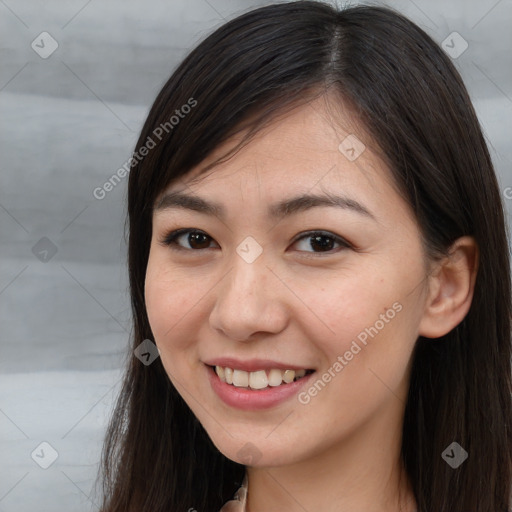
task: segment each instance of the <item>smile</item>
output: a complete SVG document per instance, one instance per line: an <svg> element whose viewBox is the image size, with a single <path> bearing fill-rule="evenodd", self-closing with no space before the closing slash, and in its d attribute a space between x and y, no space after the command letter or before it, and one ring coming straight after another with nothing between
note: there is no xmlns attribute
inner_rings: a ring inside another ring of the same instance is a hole
<svg viewBox="0 0 512 512"><path fill-rule="evenodd" d="M315 370L289 369L283 370L275 368L249 371L223 366L206 364L204 367L212 389L219 398L230 407L247 411L255 411L275 407L293 398L306 386Z"/></svg>
<svg viewBox="0 0 512 512"><path fill-rule="evenodd" d="M282 385L283 383L288 384L297 380L314 371L305 369L295 370L289 369L283 370L275 368L269 370L247 371L216 365L215 371L221 381L228 384L236 387L257 390L264 389L268 387L277 387Z"/></svg>

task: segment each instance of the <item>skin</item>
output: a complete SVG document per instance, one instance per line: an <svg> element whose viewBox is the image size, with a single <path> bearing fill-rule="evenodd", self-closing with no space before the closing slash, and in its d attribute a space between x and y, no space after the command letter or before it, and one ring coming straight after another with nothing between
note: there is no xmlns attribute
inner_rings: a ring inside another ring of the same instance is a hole
<svg viewBox="0 0 512 512"><path fill-rule="evenodd" d="M335 123L326 98L321 97L275 120L231 159L193 181L200 173L199 166L165 191L179 191L223 204L226 218L178 208L155 210L145 289L148 316L167 374L220 451L231 460L245 464L243 447L255 456L249 467L248 512L296 511L413 512L417 509L406 475L400 480L401 429L409 379L411 354L418 335L434 338L447 333L464 318L471 304L478 254L471 237L460 238L453 246L453 256L435 264L426 260L415 216L392 184L391 175L350 110L338 107ZM326 386L305 405L294 397L271 409L256 412L238 410L223 403L210 386L203 361L222 356L273 359L316 370L320 377L350 348L353 341L398 302L402 309L378 331ZM303 193L319 193L327 191L349 197L364 205L376 219L351 210L328 206L316 207L279 220L266 217L269 204ZM160 243L171 230L191 227L209 235L194 245L186 234L178 239L181 251ZM354 247L344 247L329 238L327 252L300 233L317 229L346 239ZM350 132L366 144L366 149L352 162L337 148ZM264 251L253 263L247 263L235 250L248 235L254 238ZM239 139L235 137L212 154L200 167L226 152Z"/></svg>

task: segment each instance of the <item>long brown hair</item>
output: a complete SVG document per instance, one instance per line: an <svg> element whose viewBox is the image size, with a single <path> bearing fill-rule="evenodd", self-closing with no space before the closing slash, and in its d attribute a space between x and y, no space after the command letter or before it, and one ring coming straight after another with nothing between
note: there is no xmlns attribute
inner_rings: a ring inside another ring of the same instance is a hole
<svg viewBox="0 0 512 512"><path fill-rule="evenodd" d="M492 162L466 88L449 58L423 30L398 13L383 7L357 6L339 10L320 2L302 1L276 4L253 10L221 26L182 61L156 98L137 142L128 185L129 273L133 320L132 349L152 336L144 302L144 283L152 230L152 210L156 197L175 180L187 173L233 134L248 127L244 145L261 126L298 101L306 101L327 86L337 91L344 102L354 106L363 125L375 140L393 173L397 186L414 211L430 257L440 257L459 236L473 235L480 249L480 263L471 308L461 324L439 339L418 338L413 355L411 380L403 427L402 457L420 512L508 512L512 493L512 442L511 299L509 254L503 206ZM174 512L192 510L217 512L241 484L245 468L220 454L170 381L159 359L147 366L132 356L128 362L123 386L107 432L102 459L103 512ZM455 440L470 454L467 460L455 470L440 455ZM171 121L177 109L183 114Z"/></svg>

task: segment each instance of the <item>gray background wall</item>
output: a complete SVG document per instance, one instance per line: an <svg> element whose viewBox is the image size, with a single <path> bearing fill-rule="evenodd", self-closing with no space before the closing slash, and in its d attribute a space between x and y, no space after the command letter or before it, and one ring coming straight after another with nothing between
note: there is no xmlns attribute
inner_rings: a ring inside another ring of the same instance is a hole
<svg viewBox="0 0 512 512"><path fill-rule="evenodd" d="M245 0L149 0L144 2L112 0L74 0L70 1L0 0L1 69L0 73L0 391L0 512L53 512L98 510L92 490L106 421L119 386L120 370L126 352L130 327L123 233L126 179L102 200L94 199L93 190L105 182L128 159L152 100L181 58L208 33L234 15L268 2ZM401 0L385 2L415 20L440 44L455 30L467 41L468 49L454 60L471 93L493 155L509 212L511 207L512 155L510 136L512 105L512 0L451 1ZM450 51L460 53L464 41L455 39ZM49 33L59 46L51 56L42 58L55 44L44 32Z"/></svg>

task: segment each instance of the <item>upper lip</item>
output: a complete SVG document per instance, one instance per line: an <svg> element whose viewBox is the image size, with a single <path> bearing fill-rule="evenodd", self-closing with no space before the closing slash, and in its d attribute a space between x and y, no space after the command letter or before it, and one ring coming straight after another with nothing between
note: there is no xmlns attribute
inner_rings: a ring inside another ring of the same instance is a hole
<svg viewBox="0 0 512 512"><path fill-rule="evenodd" d="M216 358L203 362L208 365L213 366L230 367L228 368L243 370L248 372L252 372L260 370L279 369L289 369L291 370L312 369L306 366L295 365L267 359L252 359L244 361L235 358L227 357L223 357L221 358Z"/></svg>

